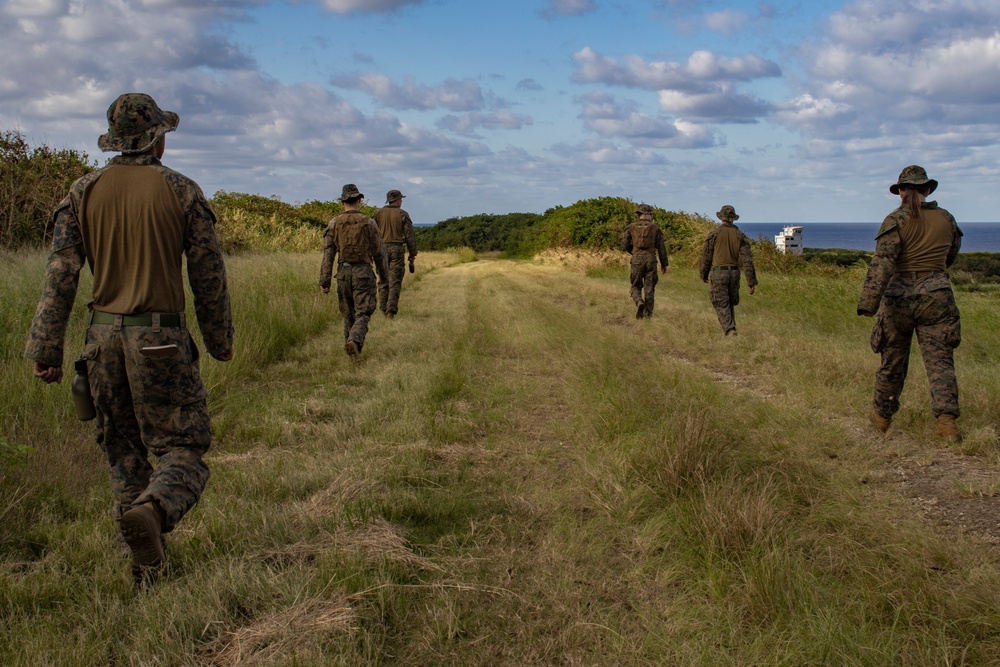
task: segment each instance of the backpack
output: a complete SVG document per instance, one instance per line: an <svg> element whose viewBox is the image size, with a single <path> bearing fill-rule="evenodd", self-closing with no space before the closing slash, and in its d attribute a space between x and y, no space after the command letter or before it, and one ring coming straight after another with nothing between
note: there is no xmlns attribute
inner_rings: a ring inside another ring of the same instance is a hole
<svg viewBox="0 0 1000 667"><path fill-rule="evenodd" d="M641 221L634 224L632 230L633 249L636 251L644 251L653 250L655 246L656 232L658 228L653 222Z"/></svg>
<svg viewBox="0 0 1000 667"><path fill-rule="evenodd" d="M366 261L371 261L368 250L368 244L364 232L369 219L361 214L343 214L337 223L337 232L334 240L338 248L339 262L362 263Z"/></svg>

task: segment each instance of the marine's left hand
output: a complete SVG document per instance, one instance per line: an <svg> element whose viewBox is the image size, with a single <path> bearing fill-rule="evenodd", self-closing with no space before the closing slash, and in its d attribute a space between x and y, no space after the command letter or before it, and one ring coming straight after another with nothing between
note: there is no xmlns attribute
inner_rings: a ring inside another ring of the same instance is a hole
<svg viewBox="0 0 1000 667"><path fill-rule="evenodd" d="M61 366L50 366L36 361L33 365L33 375L47 384L54 383L60 383L63 376L63 371Z"/></svg>

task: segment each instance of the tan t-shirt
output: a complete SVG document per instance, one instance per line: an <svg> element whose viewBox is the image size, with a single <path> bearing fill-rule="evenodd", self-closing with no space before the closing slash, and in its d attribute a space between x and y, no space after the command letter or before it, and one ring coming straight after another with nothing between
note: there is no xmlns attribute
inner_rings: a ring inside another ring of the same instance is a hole
<svg viewBox="0 0 1000 667"><path fill-rule="evenodd" d="M79 216L79 225L87 258L94 277L92 309L99 311L118 314L153 312L174 313L184 311L184 294L182 268L186 219L176 195L157 168L143 165L112 165L84 193Z"/></svg>
<svg viewBox="0 0 1000 667"><path fill-rule="evenodd" d="M954 239L955 231L949 217L939 208L922 208L920 219L899 224L898 229L901 245L901 250L896 262L896 272L904 272L945 271L947 258Z"/></svg>
<svg viewBox="0 0 1000 667"><path fill-rule="evenodd" d="M730 224L724 224L719 227L716 237L712 262L712 267L727 266L738 266L741 241L741 234L740 230Z"/></svg>

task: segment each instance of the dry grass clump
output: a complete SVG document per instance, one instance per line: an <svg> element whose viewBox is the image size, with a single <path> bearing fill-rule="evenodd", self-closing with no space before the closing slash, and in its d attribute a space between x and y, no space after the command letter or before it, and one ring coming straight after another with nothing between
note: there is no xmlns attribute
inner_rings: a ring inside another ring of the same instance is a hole
<svg viewBox="0 0 1000 667"><path fill-rule="evenodd" d="M553 265L586 275L597 269L620 268L629 268L630 255L620 250L605 249L593 250L574 248L563 248L559 247L547 249L535 255L533 260L542 264Z"/></svg>
<svg viewBox="0 0 1000 667"><path fill-rule="evenodd" d="M371 479L353 479L343 472L326 487L311 496L299 506L300 516L312 519L334 515L346 504L355 501L383 488L380 483Z"/></svg>
<svg viewBox="0 0 1000 667"><path fill-rule="evenodd" d="M222 634L208 645L206 652L210 657L208 664L220 667L239 665L246 667L257 666L294 664L297 647L319 645L332 635L352 634L356 629L355 615L345 596L327 600L310 600L257 619L248 625Z"/></svg>

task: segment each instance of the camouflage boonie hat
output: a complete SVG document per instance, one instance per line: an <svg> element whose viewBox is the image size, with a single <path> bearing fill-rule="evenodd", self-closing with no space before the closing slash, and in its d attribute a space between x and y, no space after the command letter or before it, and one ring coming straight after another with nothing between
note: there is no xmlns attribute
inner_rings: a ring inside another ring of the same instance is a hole
<svg viewBox="0 0 1000 667"><path fill-rule="evenodd" d="M653 214L654 211L652 206L645 204L640 204L636 210L636 214Z"/></svg>
<svg viewBox="0 0 1000 667"><path fill-rule="evenodd" d="M355 184L345 184L342 189L342 194L339 201L343 202L355 198L363 198L364 196L358 189Z"/></svg>
<svg viewBox="0 0 1000 667"><path fill-rule="evenodd" d="M733 206L729 205L724 205L718 213L716 214L719 219L723 221L733 221L738 220L740 216L736 212Z"/></svg>
<svg viewBox="0 0 1000 667"><path fill-rule="evenodd" d="M925 169L917 165L911 165L904 168L900 174L897 183L890 185L889 189L892 194L899 195L899 185L906 185L919 186L927 184L930 188L927 194L931 193L937 188L938 184L936 180L928 178Z"/></svg>
<svg viewBox="0 0 1000 667"><path fill-rule="evenodd" d="M387 191L386 197L386 201L389 203L399 199L406 198L399 190L394 190Z"/></svg>
<svg viewBox="0 0 1000 667"><path fill-rule="evenodd" d="M179 122L179 115L173 112L161 110L156 103L149 95L140 93L129 93L121 95L112 103L107 112L109 131L98 138L98 145L101 150L107 152L117 151L126 154L144 153L165 133L175 130Z"/></svg>

